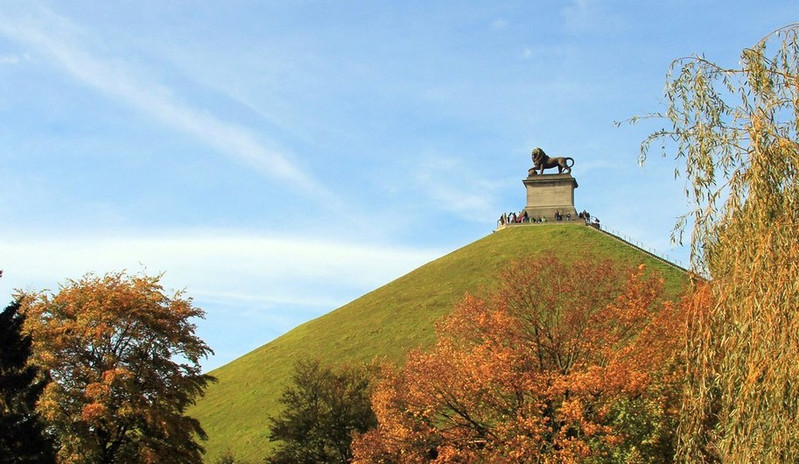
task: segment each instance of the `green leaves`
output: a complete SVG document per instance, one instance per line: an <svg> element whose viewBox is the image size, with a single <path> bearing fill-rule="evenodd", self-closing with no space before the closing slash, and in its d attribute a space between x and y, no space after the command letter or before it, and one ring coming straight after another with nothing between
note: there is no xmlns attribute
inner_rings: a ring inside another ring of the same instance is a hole
<svg viewBox="0 0 799 464"><path fill-rule="evenodd" d="M44 432L45 425L35 410L35 405L48 381L47 377L35 366L30 365L28 361L31 354L31 337L22 333L22 328L25 317L19 312L20 306L19 302L15 301L0 312L0 463L25 462L46 464L55 462L55 450L52 438Z"/></svg>
<svg viewBox="0 0 799 464"><path fill-rule="evenodd" d="M267 463L282 464L349 463L352 455L350 446L353 434L362 433L374 427L377 423L369 399L371 391L370 382L373 374L365 367L345 367L338 369L323 366L317 361L304 360L296 364L291 384L284 389L280 401L284 409L279 415L270 419L270 440L280 442L280 446L267 458Z"/></svg>

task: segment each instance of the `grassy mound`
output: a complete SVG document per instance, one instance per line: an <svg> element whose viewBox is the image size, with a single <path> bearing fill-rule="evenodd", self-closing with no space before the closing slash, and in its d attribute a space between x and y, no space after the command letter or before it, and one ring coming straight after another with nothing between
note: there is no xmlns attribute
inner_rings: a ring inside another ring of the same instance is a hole
<svg viewBox="0 0 799 464"><path fill-rule="evenodd" d="M636 265L642 263L659 272L666 280L666 292L675 296L688 282L684 272L600 231L575 223L512 227L494 233L440 258L325 315L301 325L271 342L212 372L220 381L210 386L204 398L188 413L199 419L208 434L206 462L211 462L228 449L238 458L260 463L270 446L268 438L268 417L279 412L278 398L291 373L295 360L314 357L325 363L367 362L379 355L400 362L408 350L430 344L434 338L434 325L467 292L477 293L491 286L502 267L511 260L554 250L568 257L576 257L589 252L602 257Z"/></svg>

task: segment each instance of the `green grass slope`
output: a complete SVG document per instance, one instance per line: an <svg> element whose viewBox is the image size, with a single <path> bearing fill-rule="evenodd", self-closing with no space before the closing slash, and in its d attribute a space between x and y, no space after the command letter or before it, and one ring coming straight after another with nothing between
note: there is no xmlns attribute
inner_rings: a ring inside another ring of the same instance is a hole
<svg viewBox="0 0 799 464"><path fill-rule="evenodd" d="M434 323L451 310L453 303L461 299L466 292L476 293L491 286L502 267L511 260L554 250L571 258L589 252L612 259L637 265L643 263L665 276L668 294L675 295L686 285L687 277L684 272L590 227L575 223L513 227L498 231L436 260L325 315L301 325L271 342L212 372L219 379L218 383L209 387L204 398L188 413L200 420L208 435L206 462L211 463L228 449L238 458L260 463L270 446L268 438L268 417L279 412L278 399L291 374L294 362L303 358L317 358L326 363L369 361L378 356L401 361L408 350L429 344L434 340Z"/></svg>

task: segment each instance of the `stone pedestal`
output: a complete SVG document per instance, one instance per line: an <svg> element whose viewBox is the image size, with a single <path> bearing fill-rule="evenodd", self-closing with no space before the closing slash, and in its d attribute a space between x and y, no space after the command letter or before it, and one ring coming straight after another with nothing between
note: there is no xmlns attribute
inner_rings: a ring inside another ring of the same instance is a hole
<svg viewBox="0 0 799 464"><path fill-rule="evenodd" d="M526 188L526 205L524 209L530 218L542 217L550 221L554 220L556 210L564 217L570 212L573 220L577 220L577 213L574 207L574 189L578 187L576 180L569 174L538 174L528 176L523 182Z"/></svg>

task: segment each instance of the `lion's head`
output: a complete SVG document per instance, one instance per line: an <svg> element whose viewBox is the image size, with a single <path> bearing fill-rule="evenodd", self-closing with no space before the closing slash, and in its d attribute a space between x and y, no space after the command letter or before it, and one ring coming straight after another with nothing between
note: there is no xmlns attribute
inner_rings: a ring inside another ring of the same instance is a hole
<svg viewBox="0 0 799 464"><path fill-rule="evenodd" d="M531 155L533 162L535 166L539 166L541 163L541 161L545 161L549 158L541 148L537 147L532 150Z"/></svg>

